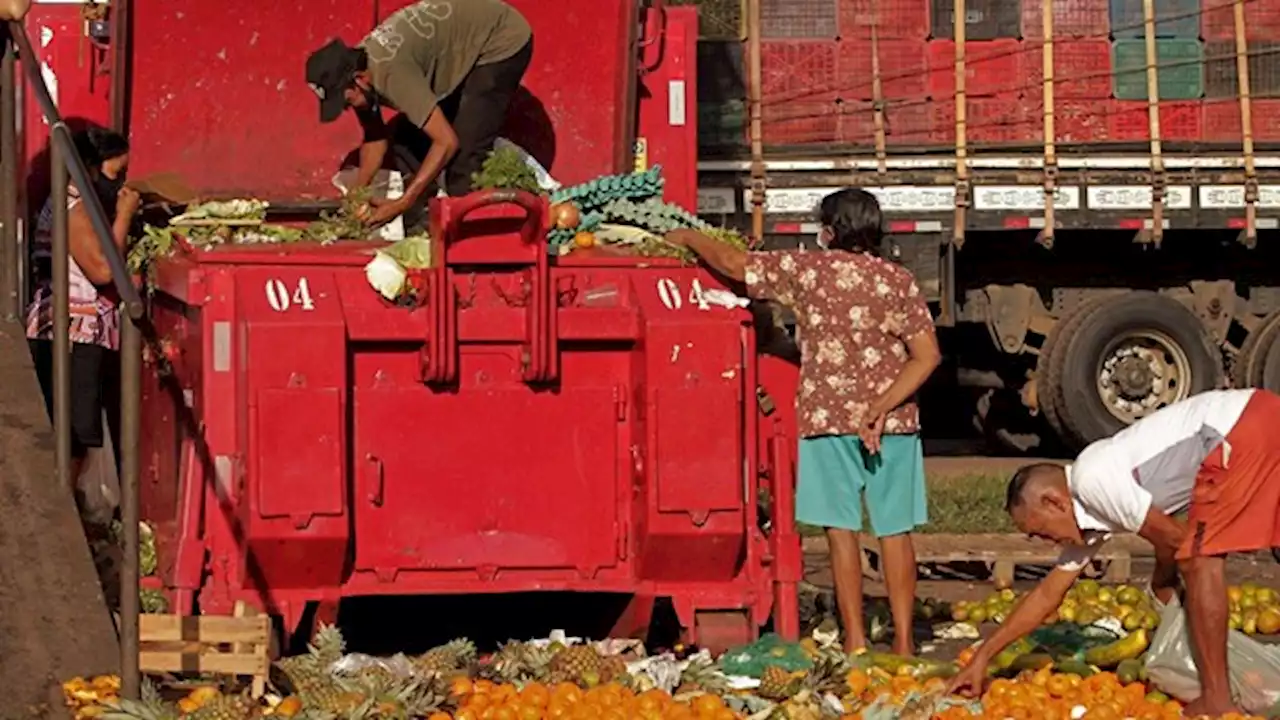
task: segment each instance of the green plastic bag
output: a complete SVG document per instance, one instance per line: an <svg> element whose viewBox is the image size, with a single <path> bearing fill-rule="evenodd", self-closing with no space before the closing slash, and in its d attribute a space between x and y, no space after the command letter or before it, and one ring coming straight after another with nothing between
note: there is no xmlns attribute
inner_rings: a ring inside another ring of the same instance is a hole
<svg viewBox="0 0 1280 720"><path fill-rule="evenodd" d="M721 666L724 674L760 678L766 667L777 666L789 672L812 669L813 661L799 644L787 642L774 633L769 633L749 645L731 650L725 654L721 661Z"/></svg>

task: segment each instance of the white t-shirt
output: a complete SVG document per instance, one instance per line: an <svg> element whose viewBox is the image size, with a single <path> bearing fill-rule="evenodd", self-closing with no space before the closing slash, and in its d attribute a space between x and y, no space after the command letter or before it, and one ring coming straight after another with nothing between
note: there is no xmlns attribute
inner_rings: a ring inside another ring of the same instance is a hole
<svg viewBox="0 0 1280 720"><path fill-rule="evenodd" d="M1088 445L1066 471L1078 525L1085 535L1086 545L1065 547L1058 566L1075 571L1089 562L1111 532L1139 532L1152 505L1169 516L1188 507L1197 474L1203 461L1221 444L1238 421L1255 390L1251 389L1207 391L1162 409L1114 435Z"/></svg>

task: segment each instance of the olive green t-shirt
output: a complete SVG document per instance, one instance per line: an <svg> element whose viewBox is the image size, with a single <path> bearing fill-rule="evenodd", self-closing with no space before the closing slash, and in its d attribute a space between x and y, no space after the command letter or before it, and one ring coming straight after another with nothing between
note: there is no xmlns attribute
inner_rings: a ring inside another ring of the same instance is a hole
<svg viewBox="0 0 1280 720"><path fill-rule="evenodd" d="M532 37L530 26L521 14L501 0L422 0L395 12L376 28L360 45L368 54L371 84L383 101L406 116L416 126L421 127L442 98L454 93L474 67L499 62L516 55Z"/></svg>

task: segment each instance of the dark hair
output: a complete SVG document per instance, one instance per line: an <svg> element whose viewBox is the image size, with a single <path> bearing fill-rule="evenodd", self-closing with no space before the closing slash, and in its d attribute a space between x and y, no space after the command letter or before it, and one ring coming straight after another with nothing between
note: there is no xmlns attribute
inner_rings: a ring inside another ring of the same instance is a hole
<svg viewBox="0 0 1280 720"><path fill-rule="evenodd" d="M829 244L829 248L853 252L863 252L879 256L883 233L881 209L875 196L860 188L847 188L823 197L819 207L819 221L826 227L830 228L833 234Z"/></svg>
<svg viewBox="0 0 1280 720"><path fill-rule="evenodd" d="M1044 473L1049 471L1060 470L1063 466L1053 463L1042 463L1030 464L1019 468L1010 479L1007 487L1005 508L1006 512L1010 512L1023 504L1029 485Z"/></svg>
<svg viewBox="0 0 1280 720"><path fill-rule="evenodd" d="M105 162L129 153L129 145L127 139L122 135L112 130L101 127L91 127L73 134L73 141L77 151L80 155L86 166L93 167L101 166Z"/></svg>

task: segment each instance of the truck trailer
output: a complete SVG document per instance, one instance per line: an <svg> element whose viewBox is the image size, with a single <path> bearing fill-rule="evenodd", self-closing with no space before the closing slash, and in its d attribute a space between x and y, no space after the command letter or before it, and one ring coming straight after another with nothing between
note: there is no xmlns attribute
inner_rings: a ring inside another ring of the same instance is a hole
<svg viewBox="0 0 1280 720"><path fill-rule="evenodd" d="M887 217L888 252L911 268L931 295L948 364L932 390L949 403L963 397L968 418L987 438L1006 448L1039 453L1075 450L1189 394L1224 386L1280 388L1280 300L1274 241L1280 210L1280 61L1273 39L1280 24L1280 1L1262 0L760 0L758 17L734 3L701 2L703 37L699 47L699 211L707 218L763 232L769 247L812 246L816 229L811 211L820 196L840 186L861 185L879 196Z"/></svg>

